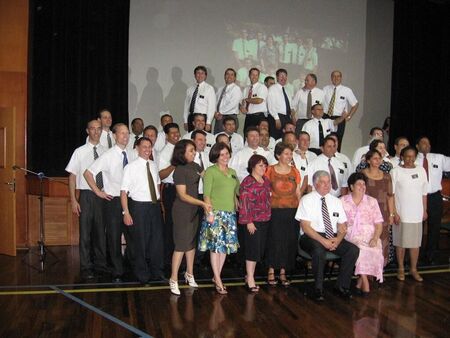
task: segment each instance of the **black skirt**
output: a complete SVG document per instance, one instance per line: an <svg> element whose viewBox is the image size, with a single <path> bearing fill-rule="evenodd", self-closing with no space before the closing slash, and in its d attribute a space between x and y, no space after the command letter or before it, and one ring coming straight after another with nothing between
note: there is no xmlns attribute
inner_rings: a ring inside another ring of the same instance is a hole
<svg viewBox="0 0 450 338"><path fill-rule="evenodd" d="M254 222L257 229L254 234L250 234L247 229L247 225L242 225L245 233L244 237L245 245L245 260L259 262L263 260L266 248L266 244L270 221L265 222Z"/></svg>

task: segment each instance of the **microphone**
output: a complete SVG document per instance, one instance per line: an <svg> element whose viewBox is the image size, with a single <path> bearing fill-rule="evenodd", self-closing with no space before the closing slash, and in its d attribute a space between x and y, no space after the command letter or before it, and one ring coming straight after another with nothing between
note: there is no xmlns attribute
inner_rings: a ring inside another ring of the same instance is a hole
<svg viewBox="0 0 450 338"><path fill-rule="evenodd" d="M20 166L16 165L13 165L12 168L14 170L20 169Z"/></svg>

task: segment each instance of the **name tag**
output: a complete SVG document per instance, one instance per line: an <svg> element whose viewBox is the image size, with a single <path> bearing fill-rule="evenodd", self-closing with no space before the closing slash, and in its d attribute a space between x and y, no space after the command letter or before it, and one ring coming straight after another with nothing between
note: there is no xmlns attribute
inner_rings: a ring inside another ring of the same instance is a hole
<svg viewBox="0 0 450 338"><path fill-rule="evenodd" d="M339 168L339 172L340 174L344 174L344 169Z"/></svg>
<svg viewBox="0 0 450 338"><path fill-rule="evenodd" d="M307 170L306 169L306 168L302 166L300 169L303 171Z"/></svg>
<svg viewBox="0 0 450 338"><path fill-rule="evenodd" d="M317 100L314 102L317 104L321 103Z"/></svg>
<svg viewBox="0 0 450 338"><path fill-rule="evenodd" d="M433 164L433 168L439 168L439 166L435 164Z"/></svg>
<svg viewBox="0 0 450 338"><path fill-rule="evenodd" d="M343 96L340 97L341 100L345 100L345 97Z"/></svg>
<svg viewBox="0 0 450 338"><path fill-rule="evenodd" d="M345 163L343 163L345 168L347 169L348 167L347 163L343 162Z"/></svg>
<svg viewBox="0 0 450 338"><path fill-rule="evenodd" d="M333 217L339 217L339 213L337 212L333 212Z"/></svg>
<svg viewBox="0 0 450 338"><path fill-rule="evenodd" d="M210 144L206 144L207 147L212 147L212 145Z"/></svg>
<svg viewBox="0 0 450 338"><path fill-rule="evenodd" d="M331 129L327 129L326 132L329 132L327 133L331 132Z"/></svg>
<svg viewBox="0 0 450 338"><path fill-rule="evenodd" d="M252 97L257 97L257 94L252 94Z"/></svg>
<svg viewBox="0 0 450 338"><path fill-rule="evenodd" d="M204 96L203 95L199 95L200 100L201 99L204 99Z"/></svg>
<svg viewBox="0 0 450 338"><path fill-rule="evenodd" d="M417 179L418 178L418 174L415 174L411 175L412 179Z"/></svg>

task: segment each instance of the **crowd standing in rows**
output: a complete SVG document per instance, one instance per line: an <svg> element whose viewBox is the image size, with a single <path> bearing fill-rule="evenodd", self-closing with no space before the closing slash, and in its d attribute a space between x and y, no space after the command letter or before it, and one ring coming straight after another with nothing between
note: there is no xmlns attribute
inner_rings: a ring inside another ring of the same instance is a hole
<svg viewBox="0 0 450 338"><path fill-rule="evenodd" d="M135 118L131 123L131 134L126 124L116 123L113 127L111 112L102 109L97 119L88 122L86 143L75 150L65 170L70 173L69 184L73 212L80 217L80 270L83 278L90 279L99 273L110 273L114 282L121 282L124 274L124 254L130 262L135 276L141 283L165 279L164 268L171 266L169 282L171 293L179 295L179 269L184 256L186 260L185 282L195 288L194 265L208 252L216 291L222 295L228 292L222 280L222 271L227 255L243 250L246 270L245 282L249 292L259 292L254 275L257 262L263 264L267 271L267 285L290 286L289 275L293 272L299 245L311 255L316 300L323 301L323 275L326 251L335 252L341 259L335 291L343 297L351 297L350 285L352 274L358 275L357 292L363 296L369 293L371 276L382 283L383 268L397 258L399 280L405 280L404 251L409 248L411 276L417 281L423 281L416 268L422 239L422 222L428 218L428 240L424 257L433 263L438 244L442 200L440 196L442 172L450 170L450 158L430 152L431 146L428 137L419 137L414 148L404 136L395 140L395 156L389 156L383 138L383 129L375 127L370 130L370 143L356 150L352 160L340 152L345 126L357 111L358 103L351 89L342 85L342 73L336 70L331 73L331 83L322 90L316 87L317 77L312 73L306 76L304 84L292 98L285 90L288 75L286 69L277 69L275 83L268 88L259 81L260 72L256 67L249 70L249 85L242 91L236 84L236 72L230 68L224 70L225 85L216 92L206 81L208 72L203 65L194 69L195 84L187 90L183 117L184 137L170 114L160 116L161 128L144 126L143 119ZM238 132L238 114L245 114L244 139ZM121 246L124 241L128 244L124 253Z"/></svg>

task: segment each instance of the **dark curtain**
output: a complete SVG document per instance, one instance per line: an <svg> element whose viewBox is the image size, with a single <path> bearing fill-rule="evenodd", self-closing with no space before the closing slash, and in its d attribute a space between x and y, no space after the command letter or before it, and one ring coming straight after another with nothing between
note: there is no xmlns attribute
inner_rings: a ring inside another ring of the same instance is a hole
<svg viewBox="0 0 450 338"><path fill-rule="evenodd" d="M390 142L392 147L395 136L406 135L413 144L420 135L425 135L429 137L432 145L432 152L450 155L450 59L450 1L436 0L399 0L395 1L392 88Z"/></svg>
<svg viewBox="0 0 450 338"><path fill-rule="evenodd" d="M74 149L86 141L86 123L97 116L100 109L107 108L112 112L113 122L121 122L128 123L128 60L129 0L31 0L30 5L30 57L29 104L27 141L28 167L32 170L42 171L49 176L66 176L65 168Z"/></svg>

